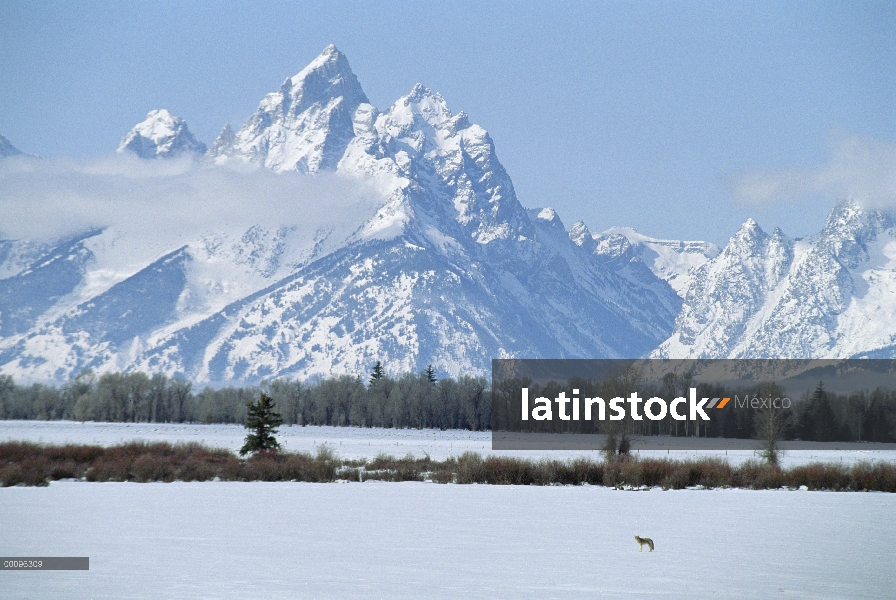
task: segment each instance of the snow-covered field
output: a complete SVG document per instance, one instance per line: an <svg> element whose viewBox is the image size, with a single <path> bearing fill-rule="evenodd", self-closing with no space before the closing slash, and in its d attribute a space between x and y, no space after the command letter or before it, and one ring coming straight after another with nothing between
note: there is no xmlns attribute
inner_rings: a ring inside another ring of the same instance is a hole
<svg viewBox="0 0 896 600"><path fill-rule="evenodd" d="M282 426L277 436L284 450L314 452L321 445L326 444L342 458L372 458L381 453L397 456L429 454L433 459L441 460L469 451L484 454L512 455L536 459L544 457L564 459L585 456L601 457L596 451L492 451L491 433L460 430L370 429L345 427L313 426ZM20 440L51 444L94 444L108 446L136 440L177 442L198 442L205 445L238 451L243 444L247 431L242 425L212 424L107 423L60 421L0 421L0 441ZM784 453L783 466L791 466L820 460L850 463L863 460L896 462L896 450L870 450L792 450ZM722 456L735 463L754 458L754 451L747 450L704 451L674 450L640 451L640 455L675 458Z"/></svg>
<svg viewBox="0 0 896 600"><path fill-rule="evenodd" d="M892 598L896 585L891 550L896 544L896 494L737 490L623 491L588 486L564 487L445 485L426 483L351 483L343 484L210 482L161 484L56 482L45 488L0 488L0 546L5 556L90 556L90 571L0 572L3 599L31 599L362 598ZM654 538L656 551L639 553L634 534Z"/></svg>
<svg viewBox="0 0 896 600"><path fill-rule="evenodd" d="M726 490L622 491L600 487L445 485L426 483L272 483L254 482L96 483L57 481L44 488L0 488L0 554L7 556L90 556L90 571L0 571L0 597L13 599L242 598L697 598L892 598L896 583L890 549L896 545L896 494ZM492 453L489 432L372 429L286 426L278 436L285 449L312 451L324 442L344 457L372 457L381 452L397 455L428 453L438 459L468 451ZM191 442L238 450L246 433L242 426L0 421L0 440L112 445L131 440ZM815 460L896 460L895 452L792 452L786 456L790 464ZM583 452L503 452L536 458L577 456ZM639 553L633 535L653 537L657 551ZM753 456L745 451L728 459L739 460ZM695 454L678 450L673 457Z"/></svg>

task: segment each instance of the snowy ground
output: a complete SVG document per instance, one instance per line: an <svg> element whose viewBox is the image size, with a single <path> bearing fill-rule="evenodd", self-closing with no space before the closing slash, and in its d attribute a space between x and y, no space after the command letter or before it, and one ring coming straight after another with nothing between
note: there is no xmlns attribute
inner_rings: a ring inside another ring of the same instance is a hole
<svg viewBox="0 0 896 600"><path fill-rule="evenodd" d="M584 456L601 457L596 451L491 451L491 432L474 432L462 430L364 429L360 428L284 426L280 428L277 438L285 450L314 452L319 445L326 444L343 458L371 458L382 452L396 456L429 454L432 458L440 460L469 451L485 454L500 454L536 458L546 457L563 459ZM239 451L247 432L241 425L162 424L150 423L107 423L60 421L0 421L0 441L21 440L52 444L66 443L112 445L135 440L179 442L198 442L206 445ZM783 464L789 466L822 460L850 463L863 460L896 462L896 450L858 450L793 450L784 453ZM639 451L642 456L681 458L708 456L723 456L736 463L755 457L754 451L747 450L709 451L671 450L667 451Z"/></svg>
<svg viewBox="0 0 896 600"><path fill-rule="evenodd" d="M0 547L5 556L90 556L90 571L0 571L3 599L258 598L667 598L892 598L896 581L890 549L896 546L896 494L726 490L620 491L591 486L561 487L454 485L379 482L338 484L209 482L201 483L92 483L64 481L41 487L0 488ZM653 537L657 551L639 553L633 535Z"/></svg>

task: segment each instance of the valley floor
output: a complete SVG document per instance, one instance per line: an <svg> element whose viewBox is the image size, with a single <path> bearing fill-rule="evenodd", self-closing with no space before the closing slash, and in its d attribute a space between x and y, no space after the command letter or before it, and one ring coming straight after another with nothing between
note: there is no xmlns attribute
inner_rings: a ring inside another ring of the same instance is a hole
<svg viewBox="0 0 896 600"><path fill-rule="evenodd" d="M320 445L327 444L339 457L351 459L373 458L381 453L402 457L408 454L421 457L427 454L433 459L441 460L467 452L508 455L534 459L545 457L563 459L585 456L600 459L599 452L586 450L555 451L541 450L513 451L493 451L490 431L393 429L315 426L281 426L277 437L283 449L289 451L315 452ZM175 443L197 442L207 446L238 451L243 444L247 431L242 425L212 424L74 422L70 421L0 421L0 441L25 441L49 444L91 444L109 446L137 440ZM852 463L860 461L884 461L896 463L896 450L878 450L869 445L869 450L790 450L783 453L782 466L789 467L818 461ZM734 463L756 458L753 450L673 450L638 450L640 456L679 458L722 456Z"/></svg>
<svg viewBox="0 0 896 600"><path fill-rule="evenodd" d="M182 599L207 598L707 598L891 598L894 584L891 549L896 543L896 530L890 524L896 509L896 494L726 490L624 491L592 486L543 487L396 483L93 483L62 481L43 487L0 488L0 546L5 556L90 556L90 571L0 571L3 598ZM639 553L634 534L653 538L657 551Z"/></svg>

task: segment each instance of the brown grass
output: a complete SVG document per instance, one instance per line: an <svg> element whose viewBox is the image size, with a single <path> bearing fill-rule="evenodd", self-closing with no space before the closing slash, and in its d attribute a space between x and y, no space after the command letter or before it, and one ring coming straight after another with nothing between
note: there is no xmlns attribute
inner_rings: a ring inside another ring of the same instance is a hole
<svg viewBox="0 0 896 600"><path fill-rule="evenodd" d="M536 461L516 457L490 456L468 453L441 461L410 456L398 458L383 454L369 460L347 460L339 458L325 445L315 453L264 452L242 460L228 450L208 448L197 444L133 443L110 447L69 445L47 446L24 442L0 442L0 484L38 486L60 479L73 478L91 481L133 481L138 482L205 481L215 479L226 481L286 481L329 482L337 480L432 481L439 483L514 485L600 485L619 488L659 487L668 489L733 487L755 489L797 488L804 485L811 490L896 492L896 465L885 463L816 463L785 469L752 460L734 467L723 459L671 460L618 457L604 462L583 458L567 461L545 459Z"/></svg>

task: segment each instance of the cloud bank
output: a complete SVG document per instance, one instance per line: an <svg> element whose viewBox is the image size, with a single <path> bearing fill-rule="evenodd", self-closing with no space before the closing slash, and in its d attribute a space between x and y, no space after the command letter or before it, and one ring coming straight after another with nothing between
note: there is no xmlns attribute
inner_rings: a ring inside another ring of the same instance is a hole
<svg viewBox="0 0 896 600"><path fill-rule="evenodd" d="M779 201L792 201L808 196L825 196L836 200L848 197L869 208L886 209L896 208L896 144L864 136L840 136L832 145L830 158L825 164L811 169L797 169L775 172L764 172L749 174L735 179L733 187L733 198L739 203L755 205Z"/></svg>
<svg viewBox="0 0 896 600"><path fill-rule="evenodd" d="M51 159L17 157L0 160L0 238L41 242L61 239L94 228L113 227L121 231L147 234L154 231L169 239L188 238L204 231L245 229L254 225L297 227L310 230L345 226L347 221L355 221L359 227L384 201L383 195L364 182L333 173L306 175L298 173L277 173L249 166L207 166L190 159L148 161L125 155L114 155L91 160Z"/></svg>

